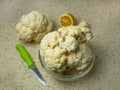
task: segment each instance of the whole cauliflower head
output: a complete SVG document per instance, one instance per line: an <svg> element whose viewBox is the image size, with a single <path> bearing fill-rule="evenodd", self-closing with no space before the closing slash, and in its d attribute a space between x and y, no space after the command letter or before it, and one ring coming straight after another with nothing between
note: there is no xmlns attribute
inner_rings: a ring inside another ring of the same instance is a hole
<svg viewBox="0 0 120 90"><path fill-rule="evenodd" d="M61 73L65 71L69 71L73 69L73 68L77 70L83 70L88 67L91 62L92 56L91 49L84 43L87 41L91 39L92 38L92 34L89 28L88 27L86 22L82 22L80 25L76 26L70 26L59 28L58 31L54 31L45 35L41 41L40 46L40 52L42 60L45 65L45 66L48 70L57 72Z"/></svg>
<svg viewBox="0 0 120 90"><path fill-rule="evenodd" d="M20 38L18 39L23 41L26 42L34 41L36 42L40 42L44 35L51 31L52 31L53 24L52 23L51 19L45 15L40 13L36 11L33 11L29 13L30 14L25 15L24 14L20 20L20 22L16 25L17 37Z"/></svg>

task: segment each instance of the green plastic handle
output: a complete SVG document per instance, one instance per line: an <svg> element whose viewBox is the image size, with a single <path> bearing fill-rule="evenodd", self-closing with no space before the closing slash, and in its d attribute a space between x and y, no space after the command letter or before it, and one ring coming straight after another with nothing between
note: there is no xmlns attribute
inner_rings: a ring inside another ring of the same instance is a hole
<svg viewBox="0 0 120 90"><path fill-rule="evenodd" d="M34 66L34 62L32 61L31 57L26 49L20 44L16 44L16 48L19 52L21 56L27 64L29 69L30 68L33 66Z"/></svg>

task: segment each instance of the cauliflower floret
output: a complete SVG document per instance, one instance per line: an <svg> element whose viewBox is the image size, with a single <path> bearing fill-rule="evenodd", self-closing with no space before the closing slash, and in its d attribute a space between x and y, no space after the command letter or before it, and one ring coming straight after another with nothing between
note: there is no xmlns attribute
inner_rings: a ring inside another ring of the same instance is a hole
<svg viewBox="0 0 120 90"><path fill-rule="evenodd" d="M79 26L81 28L81 32L85 34L86 41L87 40L89 40L93 37L91 31L89 29L88 25L86 21L84 21L80 23Z"/></svg>
<svg viewBox="0 0 120 90"><path fill-rule="evenodd" d="M33 11L28 14L26 15L23 15L20 21L16 26L17 36L19 39L20 40L24 41L25 42L35 41L36 42L40 42L44 35L51 31L52 31L52 29L53 25L51 20L50 19L50 18L43 14L40 14L40 13L36 11Z"/></svg>
<svg viewBox="0 0 120 90"><path fill-rule="evenodd" d="M71 53L68 57L68 61L67 65L70 67L74 67L78 70L83 70L89 66L87 65L91 62L92 56L91 50L86 44L82 43L84 44L80 44L79 47L78 52L74 53ZM86 66L85 67L85 65L86 65Z"/></svg>
<svg viewBox="0 0 120 90"><path fill-rule="evenodd" d="M49 33L46 35L44 37L41 42L40 52L43 57L46 57L44 58L44 62L45 62L48 69L53 70L60 72L65 70L65 65L62 64L65 64L66 60L67 57L64 55L62 55L63 52L61 48L57 46L59 45L59 43L58 39L60 39L60 34L56 31Z"/></svg>
<svg viewBox="0 0 120 90"><path fill-rule="evenodd" d="M76 26L71 26L59 28L58 31L60 32L62 37L65 38L67 36L73 36L77 41L78 39L79 43L87 41L91 39L92 38L92 34L86 22L81 22L80 25Z"/></svg>
<svg viewBox="0 0 120 90"><path fill-rule="evenodd" d="M72 70L74 67L77 70L83 70L88 67L91 62L92 56L91 50L90 49L84 42L90 39L91 39L92 35L89 29L85 23L85 22L78 26L70 26L59 28L58 31L54 31L45 35L41 41L40 46L40 55L44 57L43 60L45 64L45 66L48 70L57 72L61 73L65 71ZM89 34L90 36L86 35ZM81 29L85 28L84 29L84 30Z"/></svg>
<svg viewBox="0 0 120 90"><path fill-rule="evenodd" d="M57 46L59 42L58 39L60 38L60 34L56 31L49 33L46 35L44 37L41 42L41 47L46 48L44 49L52 48L52 49Z"/></svg>
<svg viewBox="0 0 120 90"><path fill-rule="evenodd" d="M72 51L76 49L77 49L78 45L77 41L74 37L70 36L66 36L65 39L66 40L60 43L60 48L64 50L65 51L71 52Z"/></svg>

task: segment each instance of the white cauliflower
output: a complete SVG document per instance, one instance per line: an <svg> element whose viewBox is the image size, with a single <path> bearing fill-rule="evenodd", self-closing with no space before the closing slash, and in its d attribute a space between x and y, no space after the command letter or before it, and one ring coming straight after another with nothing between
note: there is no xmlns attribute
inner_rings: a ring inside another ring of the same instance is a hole
<svg viewBox="0 0 120 90"><path fill-rule="evenodd" d="M23 15L20 21L16 26L17 36L19 39L20 40L24 41L25 42L35 41L36 42L40 42L44 35L51 31L52 31L52 29L53 25L51 20L50 19L50 18L43 14L40 14L40 13L36 11L33 11L28 14L26 15Z"/></svg>
<svg viewBox="0 0 120 90"><path fill-rule="evenodd" d="M61 42L59 46L59 47L65 51L66 51L70 52L76 49L77 49L78 45L78 43L76 39L72 36L66 36L65 39L65 41Z"/></svg>
<svg viewBox="0 0 120 90"><path fill-rule="evenodd" d="M75 68L77 70L83 70L88 67L91 62L92 57L91 50L85 43L85 41L90 40L92 37L92 35L87 25L87 23L83 22L78 26L70 26L59 28L58 31L54 31L45 35L41 41L40 48L40 53L43 58L44 58L43 61L45 65L45 66L48 70L63 73L61 72L68 71L68 69L72 69Z"/></svg>

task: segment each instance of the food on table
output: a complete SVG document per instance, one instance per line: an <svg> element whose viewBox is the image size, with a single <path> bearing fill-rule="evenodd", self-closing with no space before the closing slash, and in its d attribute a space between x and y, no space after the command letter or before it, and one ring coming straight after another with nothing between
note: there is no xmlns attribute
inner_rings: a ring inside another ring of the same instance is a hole
<svg viewBox="0 0 120 90"><path fill-rule="evenodd" d="M52 31L53 24L52 23L51 19L45 15L40 13L36 11L33 11L27 14L28 15L23 15L21 19L20 18L20 22L16 25L17 36L19 39L20 40L26 42L34 41L36 42L40 42L44 35L51 31Z"/></svg>
<svg viewBox="0 0 120 90"><path fill-rule="evenodd" d="M73 69L81 71L86 69L91 64L92 58L92 53L90 48L86 45L86 41L90 40L92 38L92 34L89 28L87 23L84 21L85 22L81 22L78 26L72 26L62 27L60 28L56 31L51 32L45 35L41 41L40 46L40 54L43 59L44 64L47 69L52 72L56 72L61 73L68 71L71 71Z"/></svg>

